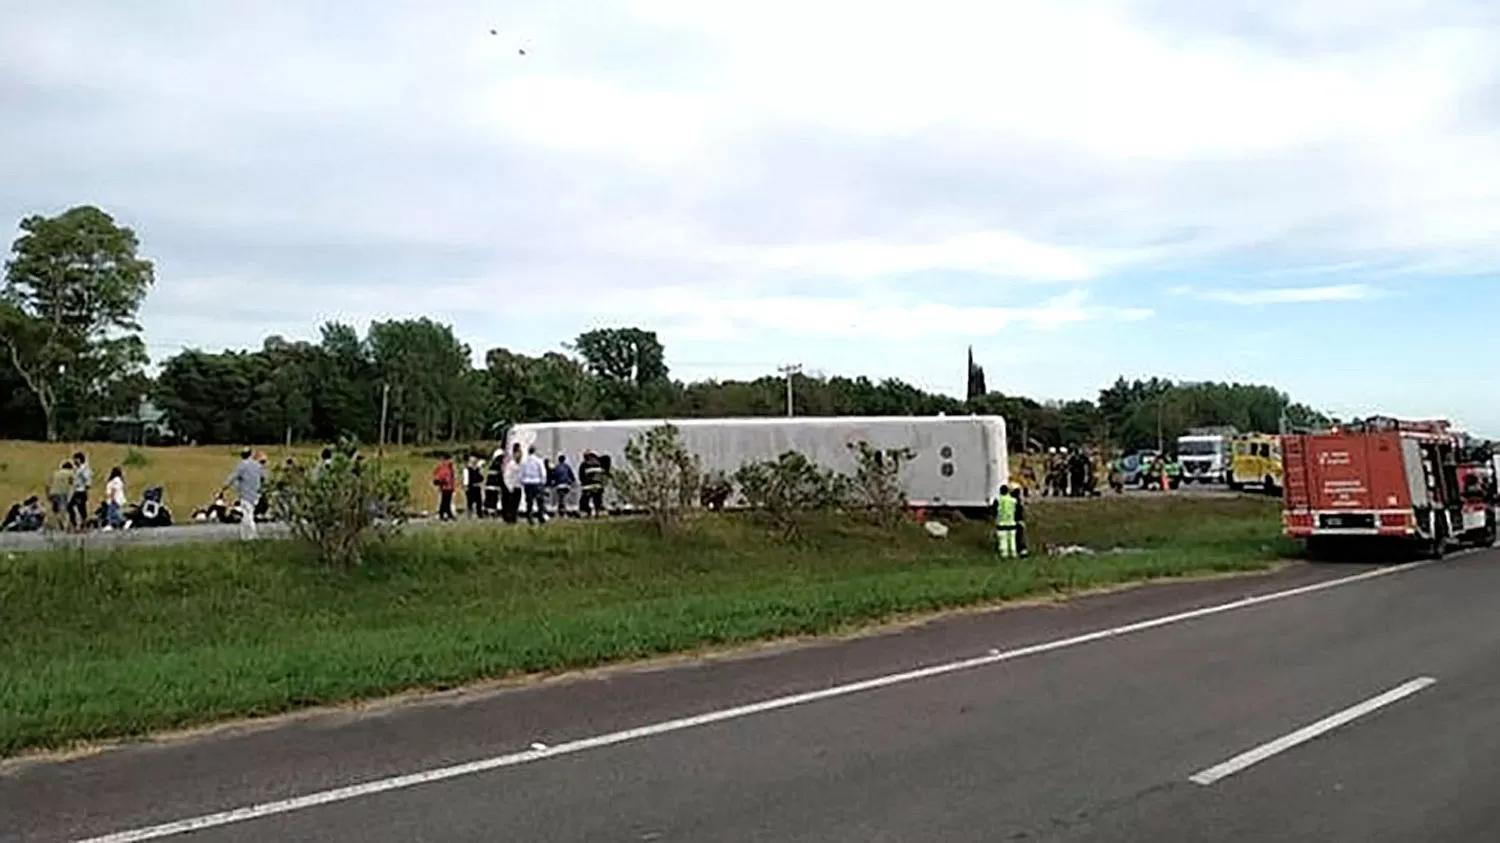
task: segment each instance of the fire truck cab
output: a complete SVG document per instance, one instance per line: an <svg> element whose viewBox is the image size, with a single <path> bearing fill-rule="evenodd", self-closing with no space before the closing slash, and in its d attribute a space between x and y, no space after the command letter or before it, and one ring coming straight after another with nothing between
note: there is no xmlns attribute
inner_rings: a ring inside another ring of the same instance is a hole
<svg viewBox="0 0 1500 843"><path fill-rule="evenodd" d="M1439 557L1457 546L1494 544L1496 502L1493 461L1487 444L1477 443L1452 430L1447 421L1406 421L1376 417L1319 433L1285 435L1281 443L1284 466L1283 525L1287 536L1306 540L1315 555L1333 545L1376 539L1417 544L1428 556Z"/></svg>

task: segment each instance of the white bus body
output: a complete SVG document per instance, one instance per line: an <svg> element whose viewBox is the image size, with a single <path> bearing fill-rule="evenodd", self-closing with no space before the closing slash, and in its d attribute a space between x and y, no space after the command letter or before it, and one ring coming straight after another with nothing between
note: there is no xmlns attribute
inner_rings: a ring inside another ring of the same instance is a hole
<svg viewBox="0 0 1500 843"><path fill-rule="evenodd" d="M937 417L827 417L590 421L515 424L507 433L505 447L537 448L538 454L552 460L561 452L576 467L585 449L609 455L613 466L622 466L627 441L667 422L677 427L686 447L701 459L703 471L733 473L748 462L776 459L781 454L794 449L819 466L852 475L858 462L849 444L862 440L879 449L909 448L916 455L903 466L900 477L911 507L989 508L994 502L1000 486L1009 482L1005 420L997 416L941 416ZM733 507L741 503L736 495L728 504Z"/></svg>

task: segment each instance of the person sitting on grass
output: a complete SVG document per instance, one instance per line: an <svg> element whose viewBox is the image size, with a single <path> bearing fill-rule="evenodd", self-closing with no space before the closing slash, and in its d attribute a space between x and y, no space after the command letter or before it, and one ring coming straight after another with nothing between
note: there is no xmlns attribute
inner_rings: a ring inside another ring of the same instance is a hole
<svg viewBox="0 0 1500 843"><path fill-rule="evenodd" d="M21 503L12 506L0 524L0 532L32 532L41 530L45 521L45 514L39 500L38 496L30 496Z"/></svg>

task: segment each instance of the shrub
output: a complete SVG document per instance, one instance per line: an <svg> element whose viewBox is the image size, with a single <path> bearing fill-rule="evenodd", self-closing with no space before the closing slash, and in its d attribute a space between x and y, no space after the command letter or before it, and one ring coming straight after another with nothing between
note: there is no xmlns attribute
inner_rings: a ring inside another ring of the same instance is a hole
<svg viewBox="0 0 1500 843"><path fill-rule="evenodd" d="M776 459L747 463L736 472L734 478L747 504L767 519L774 530L784 538L796 538L810 514L841 508L848 502L850 495L850 479L832 470L818 467L799 452L787 451Z"/></svg>
<svg viewBox="0 0 1500 843"><path fill-rule="evenodd" d="M122 467L129 468L142 468L147 466L151 463L151 459L145 452L133 447L128 447L121 461Z"/></svg>
<svg viewBox="0 0 1500 843"><path fill-rule="evenodd" d="M906 491L898 478L903 465L915 457L915 452L908 448L877 449L865 441L858 441L847 446L855 453L857 468L852 481L851 503L862 508L873 523L882 526L894 526L900 522L904 514L907 501Z"/></svg>
<svg viewBox="0 0 1500 843"><path fill-rule="evenodd" d="M410 494L410 479L405 471L389 466L378 460L363 460L356 456L353 444L345 441L337 448L331 462L291 466L280 479L274 505L277 517L288 524L293 536L311 545L323 563L338 566L352 566L360 563L365 549L372 542L384 540L395 532L404 517Z"/></svg>
<svg viewBox="0 0 1500 843"><path fill-rule="evenodd" d="M674 531L691 508L700 503L699 497L703 479L700 459L687 450L676 427L665 423L631 439L624 449L625 464L611 473L610 479L620 498L628 507L645 512L662 535Z"/></svg>

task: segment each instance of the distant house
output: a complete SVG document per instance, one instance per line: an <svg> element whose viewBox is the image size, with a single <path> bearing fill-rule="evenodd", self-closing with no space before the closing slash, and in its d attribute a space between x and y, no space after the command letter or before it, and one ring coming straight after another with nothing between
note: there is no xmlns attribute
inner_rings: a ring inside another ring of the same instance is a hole
<svg viewBox="0 0 1500 843"><path fill-rule="evenodd" d="M122 415L96 418L96 423L100 429L101 437L109 441L137 444L147 444L167 442L175 439L175 435L167 423L165 414L148 399L142 398L135 413Z"/></svg>

